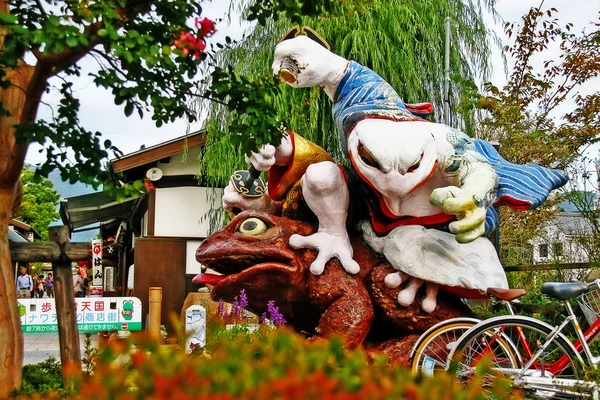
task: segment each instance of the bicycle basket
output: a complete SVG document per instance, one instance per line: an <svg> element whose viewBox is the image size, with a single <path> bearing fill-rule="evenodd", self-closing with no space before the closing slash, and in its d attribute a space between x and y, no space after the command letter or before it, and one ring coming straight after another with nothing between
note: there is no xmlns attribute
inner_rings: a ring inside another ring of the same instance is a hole
<svg viewBox="0 0 600 400"><path fill-rule="evenodd" d="M596 288L592 289L579 297L578 302L583 313L590 324L593 324L600 316L600 290L597 286Z"/></svg>

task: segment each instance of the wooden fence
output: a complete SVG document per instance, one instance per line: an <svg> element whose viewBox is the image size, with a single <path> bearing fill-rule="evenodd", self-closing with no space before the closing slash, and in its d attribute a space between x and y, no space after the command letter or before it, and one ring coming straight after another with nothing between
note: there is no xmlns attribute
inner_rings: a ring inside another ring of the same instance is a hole
<svg viewBox="0 0 600 400"><path fill-rule="evenodd" d="M76 321L75 299L72 281L72 262L81 261L86 261L91 259L90 243L71 243L69 230L67 226L49 227L49 237L52 242L10 243L10 253L12 262L51 262L53 271L55 288L55 298L58 328L61 363L63 370L63 381L65 387L72 387L73 381L81 371L81 357L79 337ZM69 365L69 374L64 373Z"/></svg>

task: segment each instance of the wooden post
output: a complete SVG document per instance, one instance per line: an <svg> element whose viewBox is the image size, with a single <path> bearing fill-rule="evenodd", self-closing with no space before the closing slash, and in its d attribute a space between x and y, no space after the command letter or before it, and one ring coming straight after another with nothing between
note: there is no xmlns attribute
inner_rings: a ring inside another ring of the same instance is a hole
<svg viewBox="0 0 600 400"><path fill-rule="evenodd" d="M149 336L156 340L160 340L161 336L160 332L161 320L162 287L149 287L149 313L148 330Z"/></svg>
<svg viewBox="0 0 600 400"><path fill-rule="evenodd" d="M89 261L91 256L91 250L90 243L69 243L62 248L58 244L50 242L25 242L23 243L10 243L10 255L13 262L48 262L53 263L57 261L65 261L65 254L69 261Z"/></svg>
<svg viewBox="0 0 600 400"><path fill-rule="evenodd" d="M74 379L81 373L81 358L79 336L76 321L76 314L72 275L71 261L66 254L65 249L70 237L68 227L65 226L49 227L49 234L50 240L58 244L61 250L60 261L53 262L53 270L55 286L55 300L58 324L59 341L64 387L68 388L72 387Z"/></svg>

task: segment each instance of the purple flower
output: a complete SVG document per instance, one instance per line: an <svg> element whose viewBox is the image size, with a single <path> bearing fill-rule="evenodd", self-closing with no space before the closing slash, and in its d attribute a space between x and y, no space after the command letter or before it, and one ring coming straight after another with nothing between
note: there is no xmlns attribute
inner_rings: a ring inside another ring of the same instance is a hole
<svg viewBox="0 0 600 400"><path fill-rule="evenodd" d="M273 324L277 326L280 325L285 325L286 321L283 316L279 311L279 309L275 304L274 300L270 300L267 305L267 309L269 316L269 320L274 323Z"/></svg>
<svg viewBox="0 0 600 400"><path fill-rule="evenodd" d="M231 313L230 315L235 319L237 319L239 318L241 313L241 309L239 303L239 296L235 296L234 301L232 304Z"/></svg>
<svg viewBox="0 0 600 400"><path fill-rule="evenodd" d="M239 304L241 311L241 318L246 320L250 318L250 316L246 309L248 306L248 299L244 289L242 289L239 296Z"/></svg>
<svg viewBox="0 0 600 400"><path fill-rule="evenodd" d="M220 317L225 317L224 306L224 302L221 298L218 303L217 310L217 315Z"/></svg>
<svg viewBox="0 0 600 400"><path fill-rule="evenodd" d="M244 289L242 289L239 296L239 305L242 309L246 309L248 305L248 300Z"/></svg>

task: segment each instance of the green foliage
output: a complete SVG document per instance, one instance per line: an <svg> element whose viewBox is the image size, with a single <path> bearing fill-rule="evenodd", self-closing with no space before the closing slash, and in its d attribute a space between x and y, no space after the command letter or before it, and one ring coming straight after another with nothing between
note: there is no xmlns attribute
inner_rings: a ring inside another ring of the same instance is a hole
<svg viewBox="0 0 600 400"><path fill-rule="evenodd" d="M233 146L239 149L241 153L249 155L251 151L255 151L263 145L269 143L276 146L280 143L283 132L282 125L279 121L274 105L274 101L280 93L278 80L271 75L257 77L250 79L236 72L230 65L227 69L215 68L211 75L211 86L205 92L206 97L221 104L225 104L228 111L228 119L230 123L225 127L227 131L221 133L229 136Z"/></svg>
<svg viewBox="0 0 600 400"><path fill-rule="evenodd" d="M457 74L468 78L488 76L489 67L488 33L481 16L481 8L469 1L450 1L446 0L398 2L383 0L373 0L366 4L358 1L340 2L341 13L325 18L302 18L301 25L311 26L328 41L333 52L371 68L389 82L406 102L432 101L435 105L437 118L441 117L444 76L444 54L445 16L452 17L452 35L454 43L451 54L451 68ZM274 115L287 127L325 148L339 162L345 164L345 156L332 119L330 99L319 88L295 89L283 84L280 89L272 92L273 109L262 108L257 110L258 115L265 113L267 119ZM211 120L208 124L208 144L202 166L202 173L215 185L225 185L231 171L244 165L241 155L248 150L241 148L235 135L242 133L246 139L257 130L240 132L231 128L239 121L236 115L230 115L230 109L211 103ZM218 58L218 64L224 70L231 69L253 81L270 74L274 48L281 37L296 21L285 17L258 27L239 45L225 50ZM457 103L462 87L457 83L451 83L452 103ZM495 2L491 1L486 3L491 9Z"/></svg>
<svg viewBox="0 0 600 400"><path fill-rule="evenodd" d="M579 33L571 32L572 24L561 24L556 17L557 9L546 10L534 7L516 23L508 22L504 28L512 43L504 49L516 61L508 82L502 89L488 82L485 86L483 95L471 89L468 96L462 97L461 108L478 112L478 136L483 139L494 140L500 143L500 151L507 160L517 163L533 163L554 168L567 169L588 145L597 141L600 133L600 108L598 104L600 94L598 90L589 95L582 95L593 87L589 83L600 74L599 22L592 23L590 30ZM520 265L533 263L530 240L538 234L540 227L554 217L559 210L552 207L559 202L559 198L545 203L540 208L530 211L515 211L505 208L501 210L500 227L501 251L502 260L505 265ZM561 50L560 56L546 59L545 50L553 44ZM534 282L529 276L524 276L523 283ZM592 217L594 225L597 218L595 212ZM529 290L538 289L524 286Z"/></svg>
<svg viewBox="0 0 600 400"><path fill-rule="evenodd" d="M22 375L23 376L21 388L15 391L15 394L26 395L31 395L35 393L46 394L52 391L62 392L62 374L61 365L59 361L52 357L44 361L36 364L24 365Z"/></svg>
<svg viewBox="0 0 600 400"><path fill-rule="evenodd" d="M265 334L270 330L266 325L262 325L257 329L251 328L250 324L244 322L231 324L228 329L222 320L212 319L209 318L207 324L207 340L206 347L202 350L209 354L215 350L220 344L224 340L230 341L235 340L242 340L249 344L254 341L263 339Z"/></svg>
<svg viewBox="0 0 600 400"><path fill-rule="evenodd" d="M48 240L48 228L52 222L56 221L60 217L56 209L59 203L60 196L56 191L52 182L48 179L36 174L27 164L22 171L21 180L23 187L23 196L19 210L20 215L17 219L33 227L40 235L43 241Z"/></svg>
<svg viewBox="0 0 600 400"><path fill-rule="evenodd" d="M96 360L98 356L98 348L93 345L91 338L91 333L86 333L84 341L84 353L82 359L83 368L87 374L92 374L94 370L96 364Z"/></svg>
<svg viewBox="0 0 600 400"><path fill-rule="evenodd" d="M89 56L97 61L98 70L91 74L96 85L106 89L114 95L115 104L121 105L126 116L137 112L140 117L149 113L158 126L186 116L191 122L196 119L196 112L189 105L200 79L199 63L211 56L211 50L206 50L193 57L173 43L183 33L191 33L195 38L197 31L189 26L193 18L202 16L202 1L169 0L141 1L106 0L91 2L69 1L15 0L0 12L0 28L4 32L0 57L0 87L8 88L14 75L9 73L12 68L23 68L25 55L33 55L35 72L27 85L27 102L23 106L21 124L17 126L17 140L29 143L37 142L47 150L47 159L38 169L45 177L52 169L59 169L63 180L87 182L96 187L103 182L110 182L114 190L120 187L118 177L113 177L105 167L106 159L122 154L109 140L102 141L100 132L93 132L83 127L78 118L80 102L73 90L73 80L81 76L80 60ZM262 0L253 3L251 17L262 22L280 12L292 18L298 18L297 13L313 15L333 11L337 3L330 0L315 0L308 2ZM43 93L50 90L50 79L54 77L61 79L58 89L61 101L48 119L35 119ZM262 99L260 90L254 93L259 97L250 101L246 109L238 109L238 115L248 112L249 125L274 125L271 119L260 122L253 118L252 104ZM238 90L226 94L232 104L244 102ZM17 105L0 104L0 114L5 115L15 112ZM135 193L134 188L129 187L124 189L129 194ZM231 75L223 79L234 79Z"/></svg>
<svg viewBox="0 0 600 400"><path fill-rule="evenodd" d="M571 169L570 173L571 179L567 190L564 197L575 209L583 218L577 225L570 228L568 233L572 248L577 246L576 261L590 262L592 268L597 268L600 264L600 220L598 217L600 209L600 202L598 201L599 187L599 181L598 176L590 171L596 171L600 164L600 158L583 157L580 162L574 165Z"/></svg>
<svg viewBox="0 0 600 400"><path fill-rule="evenodd" d="M277 21L281 15L295 23L301 23L301 15L316 15L325 16L338 13L341 9L341 2L333 0L325 0L321 1L315 0L307 0L303 1L295 0L280 1L272 0L267 0L263 1L257 1L250 4L247 11L247 17L249 21L256 20L263 26L270 17Z"/></svg>
<svg viewBox="0 0 600 400"><path fill-rule="evenodd" d="M129 341L111 340L106 348L101 350L94 374L77 383L74 394L68 397L75 399L176 399L231 399L235 398L254 399L278 398L293 399L347 398L360 399L387 398L422 399L478 399L480 395L476 385L470 385L464 389L455 383L450 375L439 374L432 378L415 377L406 369L388 365L380 357L370 363L364 351L347 351L339 337L309 345L302 337L287 330L278 329L264 334L260 339L249 343L242 337L233 338L223 337L209 354L186 354L180 347L162 346L143 337L137 337ZM495 395L511 398L507 388L497 385ZM124 365L113 361L123 354L130 355L130 362Z"/></svg>

